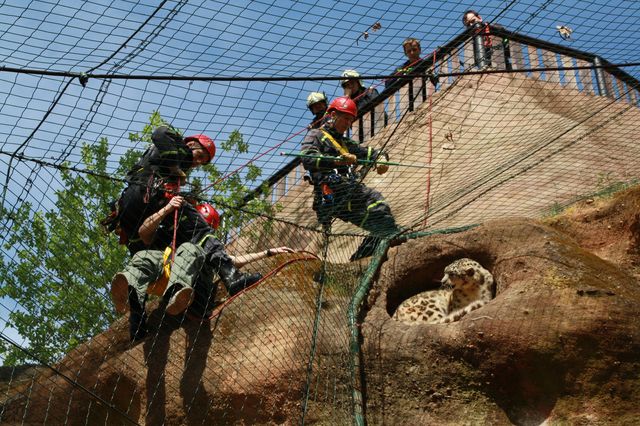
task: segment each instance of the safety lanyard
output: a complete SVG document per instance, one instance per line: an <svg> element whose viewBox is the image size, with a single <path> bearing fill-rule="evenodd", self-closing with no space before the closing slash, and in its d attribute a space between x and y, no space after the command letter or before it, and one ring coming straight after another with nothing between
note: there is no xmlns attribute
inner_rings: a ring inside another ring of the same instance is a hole
<svg viewBox="0 0 640 426"><path fill-rule="evenodd" d="M334 147L341 155L345 155L350 153L346 147L345 147L335 139L332 135L323 129L321 129L322 132L325 136L331 143Z"/></svg>

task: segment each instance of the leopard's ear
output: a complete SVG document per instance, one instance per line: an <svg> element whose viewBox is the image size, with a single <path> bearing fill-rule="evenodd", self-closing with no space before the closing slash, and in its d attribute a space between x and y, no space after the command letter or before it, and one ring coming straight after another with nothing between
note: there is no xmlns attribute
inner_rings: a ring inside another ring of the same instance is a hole
<svg viewBox="0 0 640 426"><path fill-rule="evenodd" d="M475 273L475 269L472 267L470 267L465 270L467 271L465 271L468 276L473 276Z"/></svg>

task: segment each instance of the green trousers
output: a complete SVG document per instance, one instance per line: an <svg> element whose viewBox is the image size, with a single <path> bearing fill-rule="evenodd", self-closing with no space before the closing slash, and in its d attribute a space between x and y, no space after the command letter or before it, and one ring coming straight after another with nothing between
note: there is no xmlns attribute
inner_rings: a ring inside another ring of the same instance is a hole
<svg viewBox="0 0 640 426"><path fill-rule="evenodd" d="M163 251L157 250L143 250L138 252L134 255L129 263L121 273L125 276L129 285L135 290L139 304L144 306L148 286L155 281L160 278L163 272ZM165 294L176 284L186 287L193 287L198 276L203 266L205 258L203 249L192 243L183 243L177 248L175 258L171 268L171 272Z"/></svg>

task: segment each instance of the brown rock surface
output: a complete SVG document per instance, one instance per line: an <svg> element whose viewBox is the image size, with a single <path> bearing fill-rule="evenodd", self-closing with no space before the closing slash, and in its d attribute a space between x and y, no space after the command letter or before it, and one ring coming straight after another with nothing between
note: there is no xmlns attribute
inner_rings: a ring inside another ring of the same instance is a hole
<svg viewBox="0 0 640 426"><path fill-rule="evenodd" d="M639 417L640 375L640 289L633 269L638 259L638 205L640 190L633 189L611 199L586 201L543 223L526 219L509 219L490 222L461 234L424 237L390 249L367 301L362 322L366 412L369 424L580 424L585 425L636 424ZM318 260L301 260L288 264L264 283L228 304L218 320L205 323L162 321L161 308L150 306L152 335L138 345L129 346L125 320L117 321L109 330L77 348L55 366L66 377L47 372L6 392L3 399L2 424L128 424L118 411L140 424L291 424L299 423L316 310L317 286L311 278L321 267ZM323 303L314 371L313 393L306 419L308 424L346 424L350 422L348 351L346 308L361 264L331 266ZM391 319L394 309L407 297L434 286L449 262L462 256L477 259L495 275L498 295L488 304L454 324L406 326ZM257 268L265 272L299 254L271 258ZM115 407L108 410L102 401Z"/></svg>
<svg viewBox="0 0 640 426"><path fill-rule="evenodd" d="M426 238L409 242L390 251L388 260L381 269L379 284L369 298L370 308L363 329L367 376L368 416L374 423L435 424L539 424L546 420L553 424L634 424L640 416L639 352L640 348L640 288L636 279L622 268L583 249L573 239L541 223L523 219L512 219L492 222L455 236ZM448 263L460 257L473 257L492 272L496 280L497 294L493 301L451 325L404 325L390 318L397 306L406 298L433 287ZM622 244L629 244L629 227L625 237L612 233L610 243L621 237ZM556 220L568 227L574 222L568 217ZM588 231L581 227L584 242Z"/></svg>
<svg viewBox="0 0 640 426"><path fill-rule="evenodd" d="M306 259L289 264L263 284L239 296L224 308L220 316L208 322L163 318L163 311L156 303L149 306L151 334L145 340L132 346L128 342L127 318L119 319L110 329L72 351L55 367L62 375L48 371L5 399L2 411L2 423L51 424L180 424L233 424L278 423L299 415L306 374L315 311L316 285L311 278L318 269L319 261ZM332 307L346 304L340 295L328 291L325 298ZM295 254L270 258L266 270L272 270L279 261L301 257ZM326 343L320 342L320 351L332 351L331 342L341 341L334 337ZM335 308L330 307L325 310L328 322Z"/></svg>

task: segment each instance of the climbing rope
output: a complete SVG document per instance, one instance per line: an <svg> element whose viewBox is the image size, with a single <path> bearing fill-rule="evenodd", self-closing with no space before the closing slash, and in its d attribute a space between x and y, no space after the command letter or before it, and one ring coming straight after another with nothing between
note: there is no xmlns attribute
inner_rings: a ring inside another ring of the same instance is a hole
<svg viewBox="0 0 640 426"><path fill-rule="evenodd" d="M221 315L223 310L237 298L261 284L266 280L280 271L286 266L293 263L308 260L319 260L318 256L310 252L303 251L298 252L299 253L307 254L307 256L290 259L280 264L271 270L260 279L260 280L236 294L228 298L221 304L217 306L207 318L208 320L212 320ZM190 314L186 314L193 319L200 319Z"/></svg>
<svg viewBox="0 0 640 426"><path fill-rule="evenodd" d="M427 149L427 164L431 166L432 159L433 137L433 94L435 87L429 86L428 90L429 108L428 116L429 136L429 141ZM431 181L431 170L429 167L427 171L425 206L425 216L423 226L426 227L427 225L430 203ZM436 58L436 49L433 52L433 63L435 68Z"/></svg>

